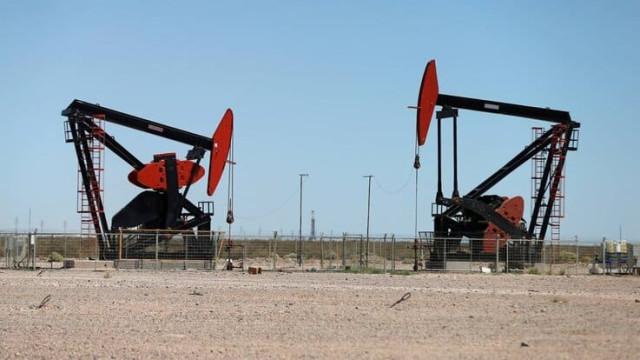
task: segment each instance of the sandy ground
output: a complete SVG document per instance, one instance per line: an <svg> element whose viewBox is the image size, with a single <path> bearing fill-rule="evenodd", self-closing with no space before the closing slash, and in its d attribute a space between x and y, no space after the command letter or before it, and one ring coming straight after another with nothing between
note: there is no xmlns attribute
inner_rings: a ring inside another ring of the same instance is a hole
<svg viewBox="0 0 640 360"><path fill-rule="evenodd" d="M482 359L597 359L640 358L640 276L560 276L500 274L464 274L370 275L341 273L273 272L251 275L237 271L131 271L49 270L43 272L2 269L0 273L0 308L3 313L0 322L0 359L48 359L55 358L86 359L220 358L231 359L423 359L427 358ZM392 307L405 293L411 293L409 298ZM41 304L49 294L49 302Z"/></svg>

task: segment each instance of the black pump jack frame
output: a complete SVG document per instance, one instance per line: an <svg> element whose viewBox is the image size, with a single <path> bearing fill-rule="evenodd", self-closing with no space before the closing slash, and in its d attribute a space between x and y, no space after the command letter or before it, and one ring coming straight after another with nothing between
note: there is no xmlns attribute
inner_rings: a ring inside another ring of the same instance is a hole
<svg viewBox="0 0 640 360"><path fill-rule="evenodd" d="M114 258L115 254L115 239L108 238L110 230L104 210L104 206L97 179L98 177L90 153L90 142L92 138L100 142L134 169L139 170L146 165L137 158L111 136L93 122L93 118L99 117L105 121L193 146L193 150L189 151L187 158L194 159L199 162L206 150L212 149L213 143L212 139L142 118L124 113L98 105L75 99L67 108L62 111L61 115L67 117L67 131L70 135L66 142L73 142L75 148L83 184L83 188L88 201L89 209L100 249L100 259ZM167 181L167 196L173 200L173 211L188 219L185 223L177 225L173 229L186 229L197 228L201 230L210 230L210 225L213 208L211 202L200 202L197 206L185 198L191 184L189 183L182 194L177 196L178 192L176 184L172 184L169 175ZM169 164L175 164L175 158L167 159ZM170 165L166 171L172 171Z"/></svg>
<svg viewBox="0 0 640 360"><path fill-rule="evenodd" d="M435 204L446 208L440 213L434 213L434 238L447 238L456 221L456 217L463 210L471 211L485 220L494 224L510 235L511 239L535 239L538 252L547 230L566 157L568 151L577 150L573 133L580 127L580 123L573 121L569 113L564 111L449 95L439 94L436 103L442 109L436 112L438 127L438 186ZM459 197L457 173L457 125L458 109L470 110L532 119L550 122L555 124L490 176L465 195ZM543 151L548 152L539 188L535 189L536 199L527 229L515 226L480 199L487 191L502 180L527 161ZM453 177L454 186L452 198L445 198L442 191L441 150L442 135L441 130L441 121L446 118L453 118ZM548 189L549 193L546 205L542 201ZM541 207L545 207L543 217L539 218ZM557 163L553 163L553 156L559 154ZM435 249L437 254L447 249ZM539 232L536 239L535 231L539 225Z"/></svg>

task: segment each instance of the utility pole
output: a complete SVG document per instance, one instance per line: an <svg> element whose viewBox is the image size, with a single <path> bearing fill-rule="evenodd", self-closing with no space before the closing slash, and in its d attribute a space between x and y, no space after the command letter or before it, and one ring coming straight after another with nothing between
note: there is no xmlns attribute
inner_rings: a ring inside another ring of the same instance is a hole
<svg viewBox="0 0 640 360"><path fill-rule="evenodd" d="M366 237L366 243L365 262L365 266L369 267L368 266L369 241L369 237L370 215L370 210L371 188L371 179L374 175L365 175L364 178L368 178L368 191L367 212L367 216Z"/></svg>
<svg viewBox="0 0 640 360"><path fill-rule="evenodd" d="M299 174L300 179L299 186L299 232L297 261L299 266L302 266L302 194L303 194L302 190L303 178L310 176L307 174Z"/></svg>
<svg viewBox="0 0 640 360"><path fill-rule="evenodd" d="M311 212L311 229L310 240L312 240L312 241L316 239L316 235L315 218L315 212L313 209Z"/></svg>

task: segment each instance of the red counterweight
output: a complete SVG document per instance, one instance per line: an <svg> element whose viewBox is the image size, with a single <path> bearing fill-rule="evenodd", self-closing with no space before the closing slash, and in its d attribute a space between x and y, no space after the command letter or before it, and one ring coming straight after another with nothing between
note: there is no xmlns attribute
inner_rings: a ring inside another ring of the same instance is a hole
<svg viewBox="0 0 640 360"><path fill-rule="evenodd" d="M154 155L154 161L145 165L141 170L132 170L128 176L128 180L132 183L142 188L150 188L156 190L163 191L167 190L166 172L165 165L164 156L168 155L175 156L175 153L159 154ZM187 185L195 166L197 166L195 174L191 183L195 183L203 177L205 172L204 168L189 160L176 160L177 170L178 189Z"/></svg>

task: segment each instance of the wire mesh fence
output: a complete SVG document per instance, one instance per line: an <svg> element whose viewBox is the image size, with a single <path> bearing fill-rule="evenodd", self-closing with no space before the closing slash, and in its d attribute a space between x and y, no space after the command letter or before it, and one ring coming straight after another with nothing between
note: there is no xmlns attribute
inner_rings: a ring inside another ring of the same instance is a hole
<svg viewBox="0 0 640 360"><path fill-rule="evenodd" d="M640 246L622 241L605 241L595 244L585 244L574 240L547 242L532 240L434 238L431 233L421 233L419 238L397 238L393 235L368 238L360 234L345 234L329 237L321 236L314 239L274 234L270 236L235 236L231 239L223 232L210 231L194 233L154 230L136 230L109 234L100 240L94 236L82 236L78 234L22 234L8 233L0 234L0 268L58 268L74 266L74 262L95 262L106 260L113 262L113 267L125 269L201 269L205 270L236 269L246 270L252 267L275 271L330 271L403 272L426 270L436 271L481 272L522 272L552 274L631 273L638 270L638 258Z"/></svg>

